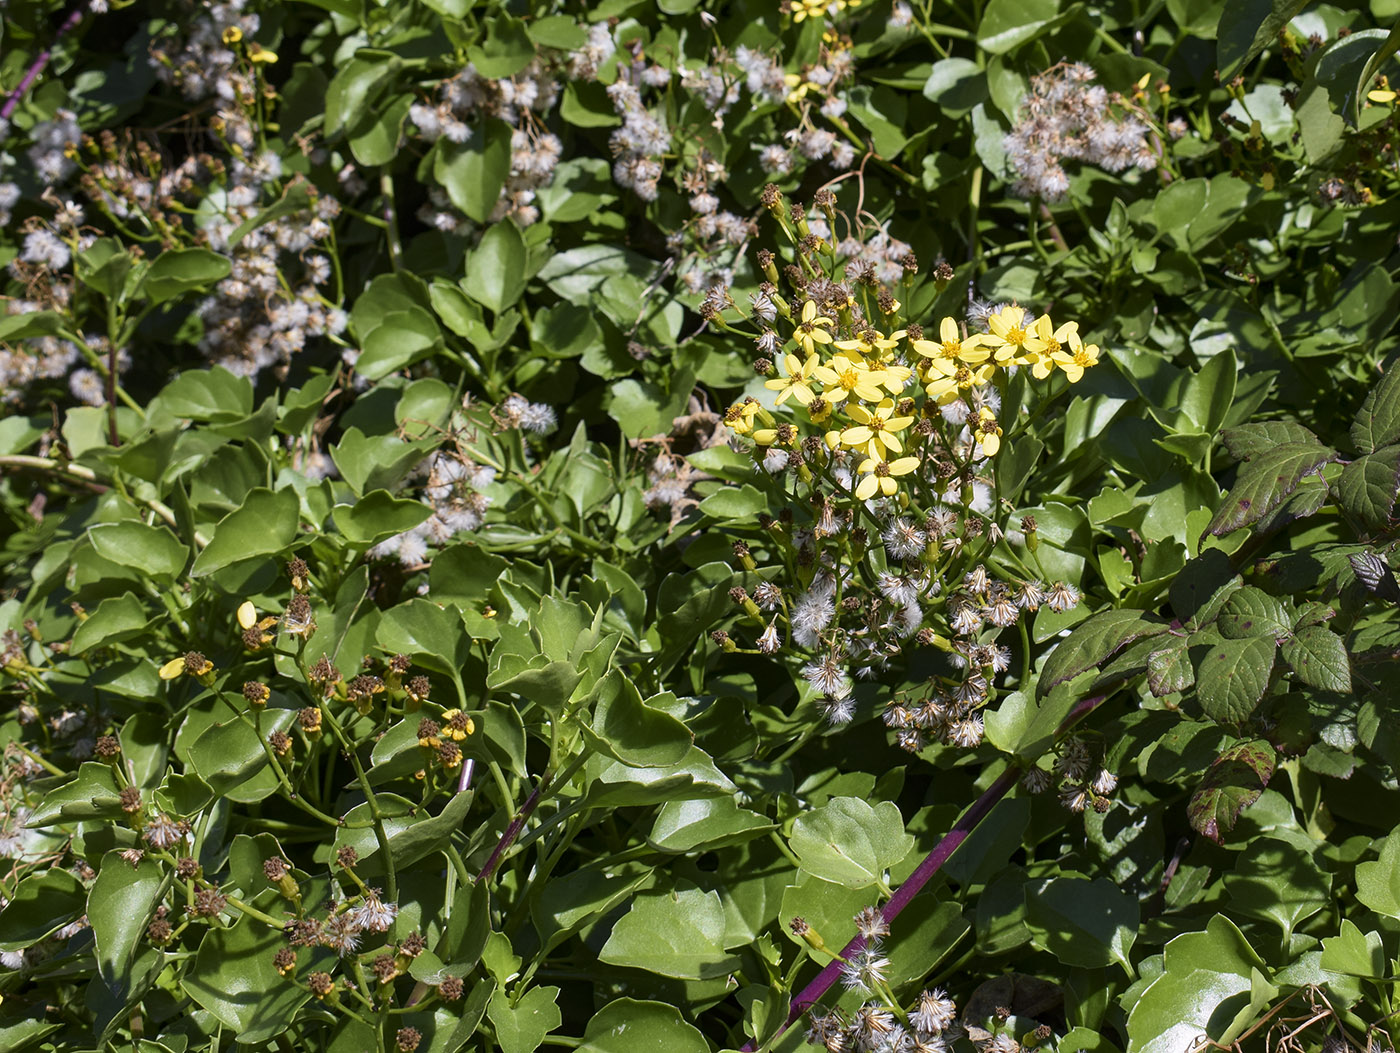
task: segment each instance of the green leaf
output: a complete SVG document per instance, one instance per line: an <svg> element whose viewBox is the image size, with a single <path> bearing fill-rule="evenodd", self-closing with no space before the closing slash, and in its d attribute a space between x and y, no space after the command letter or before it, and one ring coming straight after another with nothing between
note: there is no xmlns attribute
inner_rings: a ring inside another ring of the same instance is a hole
<svg viewBox="0 0 1400 1053"><path fill-rule="evenodd" d="M993 54L1004 54L1046 32L1059 13L1059 0L991 0L985 10L977 30L977 43L983 50Z"/></svg>
<svg viewBox="0 0 1400 1053"><path fill-rule="evenodd" d="M1276 642L1267 635L1235 640L1226 640L1211 647L1200 662L1197 672L1197 696L1205 713L1218 723L1241 724L1249 718L1266 690L1275 659Z"/></svg>
<svg viewBox="0 0 1400 1053"><path fill-rule="evenodd" d="M300 504L295 490L287 489L275 492L265 488L258 488L251 491L240 507L223 518L216 525L208 545L196 558L190 572L191 577L203 577L232 564L262 556L285 554L296 539L299 522Z"/></svg>
<svg viewBox="0 0 1400 1053"><path fill-rule="evenodd" d="M679 853L713 850L747 841L774 828L774 824L761 814L740 807L731 797L669 801L661 807L646 842L657 851Z"/></svg>
<svg viewBox="0 0 1400 1053"><path fill-rule="evenodd" d="M1236 387L1238 365L1233 349L1227 349L1209 360L1200 371L1186 380L1179 408L1206 434L1213 435L1224 420L1232 404Z"/></svg>
<svg viewBox="0 0 1400 1053"><path fill-rule="evenodd" d="M1203 535L1223 536L1257 521L1279 506L1297 487L1304 478L1318 471L1337 456L1336 450L1315 443L1285 442L1261 453L1241 467L1237 482L1211 521Z"/></svg>
<svg viewBox="0 0 1400 1053"><path fill-rule="evenodd" d="M790 844L804 871L822 879L856 889L864 888L884 880L885 871L902 861L913 847L914 837L904 832L900 809L891 801L882 801L876 807L861 798L836 797L820 808L801 815L793 824Z"/></svg>
<svg viewBox="0 0 1400 1053"><path fill-rule="evenodd" d="M609 1003L591 1017L585 1031L583 1044L577 1047L579 1053L650 1053L661 1050L671 1053L710 1053L711 1046L699 1031L683 1019L675 1007L659 1002L619 998Z"/></svg>
<svg viewBox="0 0 1400 1053"><path fill-rule="evenodd" d="M1294 617L1283 602L1253 586L1246 586L1231 593L1224 603L1216 622L1217 628L1228 639L1242 639L1254 636L1268 636L1281 643L1292 635Z"/></svg>
<svg viewBox="0 0 1400 1053"><path fill-rule="evenodd" d="M221 367L208 370L191 370L183 372L160 392L159 398L164 407L173 415L199 421L229 422L246 417L252 412L254 401L254 389L248 378L233 374Z"/></svg>
<svg viewBox="0 0 1400 1053"><path fill-rule="evenodd" d="M1156 697L1185 692L1195 684L1195 673L1190 660L1187 639L1173 636L1167 646L1150 654L1147 663L1147 679L1151 693Z"/></svg>
<svg viewBox="0 0 1400 1053"><path fill-rule="evenodd" d="M1217 62L1220 82L1224 83L1232 78L1261 51L1273 43L1279 31L1307 5L1308 0L1239 0L1221 6L1220 20L1217 29Z"/></svg>
<svg viewBox="0 0 1400 1053"><path fill-rule="evenodd" d="M133 958L166 885L161 866L153 860L144 859L134 867L121 858L121 853L113 849L105 855L97 877L89 891L87 915L93 931L95 956L98 973L117 999L124 1000L132 984L131 966Z"/></svg>
<svg viewBox="0 0 1400 1053"><path fill-rule="evenodd" d="M1302 628L1292 639L1283 644L1281 654L1301 682L1317 688L1347 694L1353 690L1349 658L1343 640L1325 626L1316 625Z"/></svg>
<svg viewBox="0 0 1400 1053"><path fill-rule="evenodd" d="M1217 1008L1235 996L1251 991L1255 973L1267 976L1267 967L1235 924L1223 915L1215 915L1208 923L1205 931L1179 935L1169 941L1164 951L1162 972L1140 993L1127 1018L1128 1053L1179 1053L1198 1044L1200 1035L1209 1034L1217 1041L1225 1040L1221 1021L1215 1020Z"/></svg>
<svg viewBox="0 0 1400 1053"><path fill-rule="evenodd" d="M1101 612L1075 628L1056 647L1044 664L1036 689L1038 695L1043 696L1058 684L1068 682L1080 674L1099 667L1122 648L1136 640L1166 632L1169 626L1154 616L1139 610L1120 608Z"/></svg>
<svg viewBox="0 0 1400 1053"><path fill-rule="evenodd" d="M120 596L106 598L77 628L70 645L70 653L81 654L95 647L105 646L133 638L150 630L151 614L141 600L131 593L125 593Z"/></svg>
<svg viewBox="0 0 1400 1053"><path fill-rule="evenodd" d="M625 915L619 919L599 954L599 960L611 965L641 969L664 976L691 979L723 977L737 966L737 959L725 952L723 945L725 927L724 908L717 891L706 891L681 881L673 891L639 896Z"/></svg>
<svg viewBox="0 0 1400 1053"><path fill-rule="evenodd" d="M291 727L295 714L291 709L268 709L262 715L262 734L236 717L204 728L187 748L188 761L198 775L218 794L240 803L248 803L264 799L277 790L278 782L262 745L262 738L275 731L285 731Z"/></svg>
<svg viewBox="0 0 1400 1053"><path fill-rule="evenodd" d="M612 669L599 681L594 690L596 700L591 721L583 725L584 734L595 748L624 763L636 767L664 767L679 763L688 753L695 738L685 724L668 714L650 707L643 701L637 688L621 670Z"/></svg>
<svg viewBox="0 0 1400 1053"><path fill-rule="evenodd" d="M481 134L466 145L444 144L435 156L434 177L446 190L453 204L475 221L482 223L487 221L509 174L511 131L502 121L490 120L479 126Z"/></svg>
<svg viewBox="0 0 1400 1053"><path fill-rule="evenodd" d="M493 79L509 78L523 70L534 56L535 49L524 22L507 14L500 14L488 22L485 42L480 46L469 46L466 52L482 77Z"/></svg>
<svg viewBox="0 0 1400 1053"><path fill-rule="evenodd" d="M1224 751L1212 764L1190 801L1187 814L1194 829L1218 843L1222 842L1222 834L1231 831L1240 813L1256 801L1267 786L1275 768L1275 751L1266 740L1257 739L1237 744Z"/></svg>
<svg viewBox="0 0 1400 1053"><path fill-rule="evenodd" d="M327 90L325 104L324 133L331 137L342 130L357 127L371 114L371 106L396 74L401 64L397 57L385 53L369 57L353 57L332 77Z"/></svg>
<svg viewBox="0 0 1400 1053"><path fill-rule="evenodd" d="M1298 923L1318 912L1331 903L1331 877L1321 870L1310 854L1294 844L1268 837L1261 837L1252 841L1237 858L1232 869L1224 875L1224 884L1231 898L1231 905L1242 914L1272 921L1282 929L1285 942L1290 939Z"/></svg>
<svg viewBox="0 0 1400 1053"><path fill-rule="evenodd" d="M1397 500L1400 496L1400 445L1393 445L1360 457L1344 467L1336 485L1336 496L1344 510L1358 519L1373 531L1384 532L1395 526L1395 511Z"/></svg>
<svg viewBox="0 0 1400 1053"><path fill-rule="evenodd" d="M947 116L957 118L969 112L988 98L988 85L986 73L974 61L956 56L935 63L923 88L923 95L940 107Z"/></svg>
<svg viewBox="0 0 1400 1053"><path fill-rule="evenodd" d="M189 555L189 549L177 540L167 528L143 524L135 519L117 523L99 524L89 529L88 536L97 552L108 560L137 570L150 577L173 578L183 570Z"/></svg>
<svg viewBox="0 0 1400 1053"><path fill-rule="evenodd" d="M1128 956L1136 937L1139 923L1139 910L1136 898L1105 878L1090 880L1060 877L1026 885L1027 924L1034 936L1035 945L1053 954L1061 963L1098 969L1117 961L1131 976L1132 967Z"/></svg>
<svg viewBox="0 0 1400 1053"><path fill-rule="evenodd" d="M407 309L386 312L377 326L361 336L362 352L355 364L356 372L371 380L377 380L433 354L441 345L442 335L433 316L428 310L415 305Z"/></svg>
<svg viewBox="0 0 1400 1053"><path fill-rule="evenodd" d="M1313 432L1294 421L1265 421L1246 424L1224 429L1221 434L1227 448L1232 456L1238 460L1249 460L1283 443L1296 443L1315 444L1319 441Z"/></svg>
<svg viewBox="0 0 1400 1053"><path fill-rule="evenodd" d="M76 776L53 788L44 788L42 797L26 819L25 827L31 829L45 828L65 819L88 819L104 816L112 818L122 814L118 798L118 791L110 765L90 761L80 765Z"/></svg>
<svg viewBox="0 0 1400 1053"><path fill-rule="evenodd" d="M71 921L84 911L88 892L70 872L58 867L53 867L44 871L31 873L20 880L0 913L0 951L22 951L39 942Z"/></svg>
<svg viewBox="0 0 1400 1053"><path fill-rule="evenodd" d="M1356 898L1364 905L1382 916L1400 919L1400 830L1395 830L1379 843L1379 859L1358 864L1356 868Z"/></svg>
<svg viewBox="0 0 1400 1053"><path fill-rule="evenodd" d="M532 41L537 45L567 51L579 50L587 43L588 35L586 29L573 18L565 15L552 15L537 19L527 24L527 31Z"/></svg>
<svg viewBox="0 0 1400 1053"><path fill-rule="evenodd" d="M404 123L414 99L412 95L399 96L371 115L369 120L356 126L350 141L350 149L357 162L364 166L386 165L395 158L400 148Z"/></svg>
<svg viewBox="0 0 1400 1053"><path fill-rule="evenodd" d="M1370 85L1370 74L1363 79L1363 72L1372 66L1372 59L1379 54L1389 38L1385 29L1361 29L1338 38L1325 45L1316 59L1314 78L1327 92L1333 108L1350 124L1356 125L1360 103Z"/></svg>
<svg viewBox="0 0 1400 1053"><path fill-rule="evenodd" d="M486 1012L495 1030L496 1044L503 1053L532 1053L541 1045L548 1034L558 1028L563 1021L557 1002L559 987L533 987L512 999L503 989L497 989L492 996Z"/></svg>
<svg viewBox="0 0 1400 1053"><path fill-rule="evenodd" d="M514 304L524 291L526 282L527 250L520 232L513 222L502 221L492 225L483 236L478 246L467 255L465 276L460 283L463 290L476 301L498 314Z"/></svg>
<svg viewBox="0 0 1400 1053"><path fill-rule="evenodd" d="M247 916L228 928L214 928L201 940L193 965L179 982L184 991L220 1023L232 1030L242 1045L261 1045L283 1033L296 1017L298 1009L312 997L305 986L308 975L317 968L325 969L329 955L323 951L300 954L294 984L279 974L273 960L277 951L286 944L281 932Z"/></svg>
<svg viewBox="0 0 1400 1053"><path fill-rule="evenodd" d="M433 507L417 500L395 498L384 490L374 490L360 498L354 505L335 505L332 510L332 519L346 539L357 544L370 545L391 536L408 531L426 521L433 513Z"/></svg>
<svg viewBox="0 0 1400 1053"><path fill-rule="evenodd" d="M228 257L204 248L168 249L155 258L147 270L136 294L159 304L189 292L206 289L231 273L231 261Z"/></svg>
<svg viewBox="0 0 1400 1053"><path fill-rule="evenodd" d="M726 521L748 519L767 509L769 502L767 495L751 485L745 484L740 487L727 486L704 498L699 505L699 510L704 514L717 520Z"/></svg>
<svg viewBox="0 0 1400 1053"><path fill-rule="evenodd" d="M455 677L470 653L472 640L455 608L443 607L426 599L414 598L383 613L376 635L377 642L388 652L409 654L429 668Z"/></svg>
<svg viewBox="0 0 1400 1053"><path fill-rule="evenodd" d="M1323 938L1321 942L1323 947L1321 965L1323 969L1379 980L1387 975L1385 948L1380 934L1374 931L1364 934L1351 920L1343 918L1341 922L1339 937Z"/></svg>

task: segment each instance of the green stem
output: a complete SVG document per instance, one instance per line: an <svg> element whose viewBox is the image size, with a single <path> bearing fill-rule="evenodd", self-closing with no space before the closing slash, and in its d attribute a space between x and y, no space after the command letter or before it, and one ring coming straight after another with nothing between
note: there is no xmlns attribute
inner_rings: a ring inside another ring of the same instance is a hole
<svg viewBox="0 0 1400 1053"><path fill-rule="evenodd" d="M386 894L389 901L397 903L398 895L396 870L383 820L383 814L376 796L354 747L350 742L328 707L322 707L323 718L343 750L348 756L356 773L356 778L364 795L373 819L373 827L385 868Z"/></svg>

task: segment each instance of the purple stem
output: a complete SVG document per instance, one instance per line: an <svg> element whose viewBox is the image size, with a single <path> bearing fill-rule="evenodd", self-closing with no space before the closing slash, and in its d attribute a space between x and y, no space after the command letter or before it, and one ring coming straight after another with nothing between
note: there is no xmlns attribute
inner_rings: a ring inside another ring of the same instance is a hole
<svg viewBox="0 0 1400 1053"><path fill-rule="evenodd" d="M0 119L8 120L13 114L24 97L45 68L51 56L52 45L40 53L31 64L19 84L0 108ZM86 3L79 3L67 16L56 32L54 40L55 44L67 33L75 28L81 21L88 8Z"/></svg>
<svg viewBox="0 0 1400 1053"><path fill-rule="evenodd" d="M511 821L498 842L476 880L478 884L489 879L506 851L511 847L541 799L550 782L550 778L547 774L541 778L540 783L526 799L517 817Z"/></svg>
<svg viewBox="0 0 1400 1053"><path fill-rule="evenodd" d="M1000 775L967 810L882 908L881 914L891 925L894 920L981 822L997 802L1007 794L1019 777L1019 769L1013 765ZM840 975L844 962L864 949L866 940L858 934L841 950L839 959L834 959L793 999L783 1031L824 996ZM1099 695L1079 701L1060 724L1056 734L1061 734L1107 699L1108 695ZM753 1053L756 1044L752 1040L741 1048L744 1053Z"/></svg>

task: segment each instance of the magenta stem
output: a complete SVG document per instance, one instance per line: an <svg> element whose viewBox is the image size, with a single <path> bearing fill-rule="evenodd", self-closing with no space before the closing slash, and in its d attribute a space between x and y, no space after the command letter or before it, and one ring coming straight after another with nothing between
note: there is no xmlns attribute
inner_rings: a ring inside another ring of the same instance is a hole
<svg viewBox="0 0 1400 1053"><path fill-rule="evenodd" d="M1020 774L1019 768L1013 765L1000 775L967 810L882 908L881 915L890 924L965 841L990 811L1014 786ZM841 950L839 958L833 960L793 999L783 1031L824 996L840 976L844 962L865 948L865 938L858 934ZM1098 695L1079 701L1060 724L1056 734L1061 734L1106 700L1107 695ZM751 1041L741 1048L744 1053L753 1053L756 1044Z"/></svg>
<svg viewBox="0 0 1400 1053"><path fill-rule="evenodd" d="M541 799L550 782L550 776L546 774L524 802L517 817L513 819L504 832L476 879L478 884L489 879L501 860L504 854L516 840Z"/></svg>
<svg viewBox="0 0 1400 1053"><path fill-rule="evenodd" d="M52 45L39 53L28 69L18 85L0 108L0 119L8 120L13 114L24 97L47 65L51 56ZM67 16L56 32L54 44L80 23L87 10L86 3L79 3Z"/></svg>

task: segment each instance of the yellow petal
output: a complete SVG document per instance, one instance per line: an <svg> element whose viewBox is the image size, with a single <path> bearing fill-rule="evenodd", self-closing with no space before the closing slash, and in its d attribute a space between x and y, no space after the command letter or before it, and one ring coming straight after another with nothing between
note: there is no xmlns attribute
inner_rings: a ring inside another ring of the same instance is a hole
<svg viewBox="0 0 1400 1053"><path fill-rule="evenodd" d="M255 607L251 601L246 601L241 604L237 610L237 620L242 629L246 630L251 628L257 623L257 616Z"/></svg>
<svg viewBox="0 0 1400 1053"><path fill-rule="evenodd" d="M159 669L159 677L163 680L171 680L181 675L184 671L185 661L183 657L170 660Z"/></svg>
<svg viewBox="0 0 1400 1053"><path fill-rule="evenodd" d="M863 501L868 499L873 496L879 486L879 481L874 474L869 474L863 477L856 488L855 495L858 499Z"/></svg>

